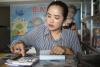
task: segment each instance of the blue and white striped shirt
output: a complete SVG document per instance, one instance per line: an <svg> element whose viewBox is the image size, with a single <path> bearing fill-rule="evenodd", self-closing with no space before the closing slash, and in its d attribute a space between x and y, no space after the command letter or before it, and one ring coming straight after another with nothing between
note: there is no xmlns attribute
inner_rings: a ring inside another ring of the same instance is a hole
<svg viewBox="0 0 100 67"><path fill-rule="evenodd" d="M43 24L39 26L33 29L33 30L23 37L21 37L23 38L19 40L23 41L26 45L32 45L33 46L38 50L48 50L52 48L54 46L58 45L63 46L67 48L72 48L72 50L76 53L81 51L81 49L79 41L77 35L70 30L65 30L63 29L61 33L62 35L60 39L58 40L54 40L54 39L50 37L50 32L46 26L47 25Z"/></svg>

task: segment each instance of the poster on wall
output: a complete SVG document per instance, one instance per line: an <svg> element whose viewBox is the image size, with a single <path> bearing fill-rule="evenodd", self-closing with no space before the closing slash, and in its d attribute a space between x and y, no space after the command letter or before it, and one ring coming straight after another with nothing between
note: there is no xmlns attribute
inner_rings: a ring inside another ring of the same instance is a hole
<svg viewBox="0 0 100 67"><path fill-rule="evenodd" d="M38 4L36 3L32 4L19 4L11 5L10 8L10 15L11 29L11 41L14 40L15 40L21 37L27 33L27 32L31 31L34 27L43 23L44 23L44 19L46 8L48 4L49 3L43 3L45 4L41 3L43 4L39 3Z"/></svg>

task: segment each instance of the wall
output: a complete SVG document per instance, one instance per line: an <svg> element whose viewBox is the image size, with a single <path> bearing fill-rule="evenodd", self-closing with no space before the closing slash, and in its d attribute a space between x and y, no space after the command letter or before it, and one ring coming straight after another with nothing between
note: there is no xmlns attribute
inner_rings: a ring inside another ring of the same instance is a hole
<svg viewBox="0 0 100 67"><path fill-rule="evenodd" d="M6 51L7 53L8 50L8 46L10 42L10 7L8 6L4 6L0 7L0 52Z"/></svg>

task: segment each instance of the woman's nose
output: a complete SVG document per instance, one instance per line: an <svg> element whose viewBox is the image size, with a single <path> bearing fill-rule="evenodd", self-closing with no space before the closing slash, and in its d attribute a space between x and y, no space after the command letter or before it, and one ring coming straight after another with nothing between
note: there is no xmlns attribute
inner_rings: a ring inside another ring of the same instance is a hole
<svg viewBox="0 0 100 67"><path fill-rule="evenodd" d="M53 23L54 21L54 19L52 17L50 20L50 23Z"/></svg>

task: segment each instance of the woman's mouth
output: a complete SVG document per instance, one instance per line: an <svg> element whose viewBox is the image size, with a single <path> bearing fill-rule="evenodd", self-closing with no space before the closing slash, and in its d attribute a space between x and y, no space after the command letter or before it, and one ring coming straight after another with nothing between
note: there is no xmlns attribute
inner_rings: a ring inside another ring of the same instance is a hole
<svg viewBox="0 0 100 67"><path fill-rule="evenodd" d="M54 27L54 25L50 24L47 25L50 27Z"/></svg>

